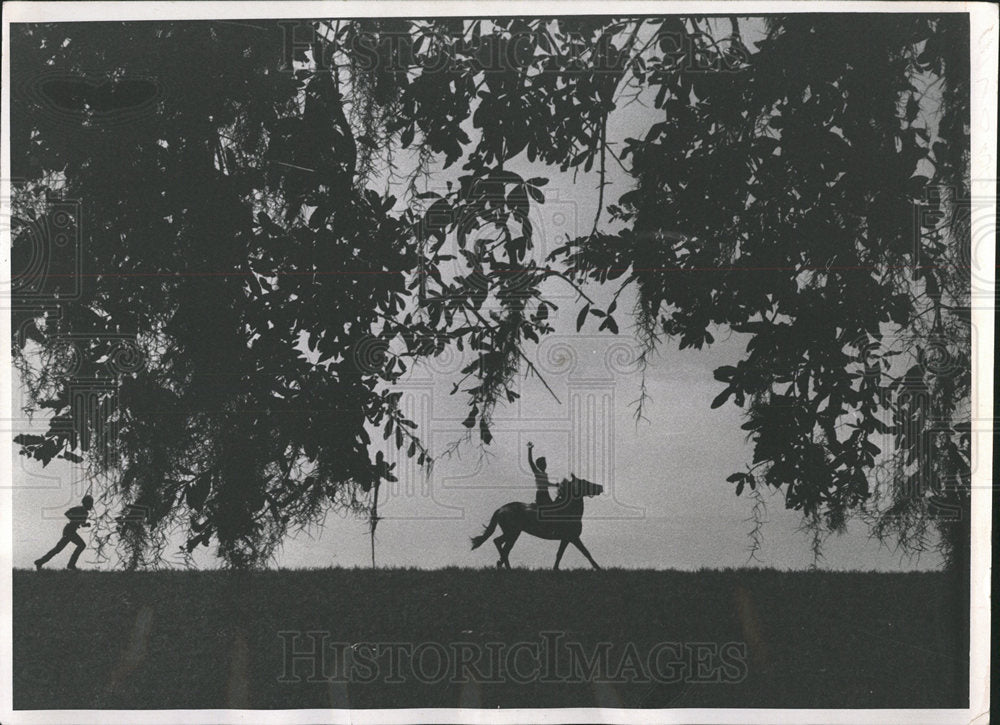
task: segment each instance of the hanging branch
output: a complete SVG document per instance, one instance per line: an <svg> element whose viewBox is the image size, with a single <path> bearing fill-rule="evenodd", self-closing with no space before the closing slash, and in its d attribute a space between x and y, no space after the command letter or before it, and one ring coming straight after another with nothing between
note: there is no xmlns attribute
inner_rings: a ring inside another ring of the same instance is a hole
<svg viewBox="0 0 1000 725"><path fill-rule="evenodd" d="M378 497L381 481L376 481L373 487L373 500L370 518L370 532L371 562L372 568L376 569L375 548L375 537L377 525L379 520L378 511Z"/></svg>

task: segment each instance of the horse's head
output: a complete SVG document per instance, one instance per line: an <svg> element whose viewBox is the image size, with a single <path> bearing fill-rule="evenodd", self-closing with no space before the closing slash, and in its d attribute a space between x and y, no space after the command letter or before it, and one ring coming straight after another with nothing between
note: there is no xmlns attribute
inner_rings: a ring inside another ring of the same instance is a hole
<svg viewBox="0 0 1000 725"><path fill-rule="evenodd" d="M603 493L603 486L591 482L577 477L572 473L568 483L569 493L571 497L576 498L596 496Z"/></svg>

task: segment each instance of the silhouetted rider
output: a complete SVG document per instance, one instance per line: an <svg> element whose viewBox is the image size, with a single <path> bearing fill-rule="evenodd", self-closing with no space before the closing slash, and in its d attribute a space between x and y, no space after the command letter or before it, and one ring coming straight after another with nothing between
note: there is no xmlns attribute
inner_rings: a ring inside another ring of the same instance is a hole
<svg viewBox="0 0 1000 725"><path fill-rule="evenodd" d="M528 451L528 459L529 465L535 478L536 488L536 504L540 507L547 506L551 507L554 503L551 497L548 488L556 484L550 483L547 474L547 460L543 457L538 457L536 460L533 456L533 442L527 443Z"/></svg>

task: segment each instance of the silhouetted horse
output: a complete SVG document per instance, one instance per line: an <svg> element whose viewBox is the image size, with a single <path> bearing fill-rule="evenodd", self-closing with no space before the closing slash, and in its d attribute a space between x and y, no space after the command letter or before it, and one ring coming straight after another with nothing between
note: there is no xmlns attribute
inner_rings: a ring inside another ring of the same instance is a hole
<svg viewBox="0 0 1000 725"><path fill-rule="evenodd" d="M540 507L536 504L513 502L504 505L496 510L482 535L472 538L472 550L476 549L486 541L499 525L503 533L493 540L500 555L497 568L505 567L511 569L508 556L521 533L525 532L540 538L560 541L554 568L558 569L563 554L568 544L573 543L596 569L601 569L580 540L584 504L582 498L601 494L604 487L574 476L560 483L558 498L551 506Z"/></svg>

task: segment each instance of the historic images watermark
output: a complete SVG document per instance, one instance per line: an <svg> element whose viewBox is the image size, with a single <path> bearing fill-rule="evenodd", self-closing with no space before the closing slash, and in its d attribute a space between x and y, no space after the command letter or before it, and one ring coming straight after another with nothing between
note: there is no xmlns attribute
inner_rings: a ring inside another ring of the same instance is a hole
<svg viewBox="0 0 1000 725"><path fill-rule="evenodd" d="M482 34L467 43L463 51L467 57L461 61L446 53L435 52L440 39L429 29L417 42L397 19L384 19L379 23L361 31L336 21L315 23L298 18L279 21L283 36L283 70L291 70L310 53L317 70L323 71L338 67L333 57L335 45L329 41L336 38L341 47L349 50L360 71L378 70L384 73L406 73L418 67L422 73L452 73L471 63L485 73L501 73L522 67L537 46L547 50L557 47L558 43L547 29L511 26L503 37L491 34ZM709 56L699 51L694 41L698 37L712 39L706 33L679 30L662 30L657 38L660 50L676 67L690 73L737 73L749 59L748 50L734 34L713 43L725 45L725 52ZM625 53L595 53L590 65L578 72L620 74L630 59Z"/></svg>
<svg viewBox="0 0 1000 725"><path fill-rule="evenodd" d="M278 681L284 683L348 682L357 684L418 682L423 684L458 683L577 683L582 682L688 684L734 684L742 682L748 674L748 651L746 642L658 642L640 647L631 641L619 646L607 641L588 644L566 639L563 632L542 631L537 639L514 642L348 642L335 640L329 631L278 631L284 659Z"/></svg>

